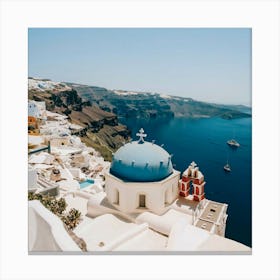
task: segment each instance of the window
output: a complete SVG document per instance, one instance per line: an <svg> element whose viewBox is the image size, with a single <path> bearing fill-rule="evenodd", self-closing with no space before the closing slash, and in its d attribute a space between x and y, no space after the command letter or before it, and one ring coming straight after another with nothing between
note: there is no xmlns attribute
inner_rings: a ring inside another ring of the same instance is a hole
<svg viewBox="0 0 280 280"><path fill-rule="evenodd" d="M119 191L116 189L115 188L114 194L114 198L113 203L118 205L119 203Z"/></svg>
<svg viewBox="0 0 280 280"><path fill-rule="evenodd" d="M169 197L168 188L165 192L165 204L168 204L168 199L169 201L168 197L169 199L168 195Z"/></svg>
<svg viewBox="0 0 280 280"><path fill-rule="evenodd" d="M146 206L146 196L144 194L140 194L139 197L139 207L145 208Z"/></svg>

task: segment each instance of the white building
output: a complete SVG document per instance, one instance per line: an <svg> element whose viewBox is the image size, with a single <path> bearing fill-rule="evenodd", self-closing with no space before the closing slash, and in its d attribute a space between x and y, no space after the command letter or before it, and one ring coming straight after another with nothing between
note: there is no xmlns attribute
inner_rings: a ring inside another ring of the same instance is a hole
<svg viewBox="0 0 280 280"><path fill-rule="evenodd" d="M45 102L42 101L42 102L31 100L29 100L28 103L28 116L32 116L36 118L39 118L45 121L47 119L47 115L46 106Z"/></svg>
<svg viewBox="0 0 280 280"><path fill-rule="evenodd" d="M28 101L28 116L32 116L36 118L39 118L40 114L40 110L38 105L37 105L35 101Z"/></svg>
<svg viewBox="0 0 280 280"><path fill-rule="evenodd" d="M142 130L138 135L141 139L126 144L119 149L114 155L110 170L105 176L105 189L108 200L112 203L114 207L125 213L138 213L146 211L151 211L158 214L163 213L166 209L178 196L178 182L180 178L180 172L173 169L170 155L161 147L153 143L143 141L145 136Z"/></svg>

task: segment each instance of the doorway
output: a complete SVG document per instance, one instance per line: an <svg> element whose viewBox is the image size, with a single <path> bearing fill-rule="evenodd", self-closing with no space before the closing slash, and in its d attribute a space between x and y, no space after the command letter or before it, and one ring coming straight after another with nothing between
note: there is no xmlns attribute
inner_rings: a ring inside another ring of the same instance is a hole
<svg viewBox="0 0 280 280"><path fill-rule="evenodd" d="M142 194L140 194L139 197L139 207L144 208L146 207L146 195Z"/></svg>

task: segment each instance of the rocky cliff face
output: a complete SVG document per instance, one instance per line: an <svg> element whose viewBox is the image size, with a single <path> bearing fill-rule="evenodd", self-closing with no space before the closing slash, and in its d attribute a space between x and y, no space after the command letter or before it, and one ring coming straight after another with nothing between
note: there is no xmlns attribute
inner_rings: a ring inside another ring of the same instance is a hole
<svg viewBox="0 0 280 280"><path fill-rule="evenodd" d="M78 93L81 97L100 107L103 110L117 114L119 117L128 118L139 118L143 119L158 118L165 118L169 119L175 117L195 118L214 117L220 117L225 119L229 119L245 117L251 117L250 113L240 110L238 106L227 106L197 101L190 98L164 95L155 93L133 92L118 90L108 90L104 88L67 83L68 86L72 86Z"/></svg>
<svg viewBox="0 0 280 280"><path fill-rule="evenodd" d="M83 134L83 139L102 153L104 153L104 157L107 159L111 159L111 153L124 144L130 137L130 132L126 126L119 124L116 114L102 110L98 105L94 105L89 101L84 101L78 94L76 90L68 87L60 87L62 88L48 89L43 90L35 88L29 88L28 98L37 101L45 101L47 110L58 113L67 115L72 122L84 127ZM86 139L91 137L94 139Z"/></svg>
<svg viewBox="0 0 280 280"><path fill-rule="evenodd" d="M166 100L162 98L158 98L158 95L156 95L145 93L134 93L130 94L125 91L118 91L117 94L113 91L108 90L104 88L73 84L67 83L67 84L72 86L77 91L80 96L86 100L88 100L105 111L114 113L120 117L127 118L142 118L146 119L155 118L174 118L174 113L171 109L171 107Z"/></svg>

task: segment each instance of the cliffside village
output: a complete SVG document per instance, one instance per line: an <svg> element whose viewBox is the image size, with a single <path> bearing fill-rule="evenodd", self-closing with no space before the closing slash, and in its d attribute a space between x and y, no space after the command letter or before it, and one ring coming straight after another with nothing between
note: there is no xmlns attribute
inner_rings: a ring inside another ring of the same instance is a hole
<svg viewBox="0 0 280 280"><path fill-rule="evenodd" d="M28 106L28 189L29 194L49 195L58 198L64 198L68 209L76 208L81 214L81 221L73 231L66 230L61 220L47 209L37 199L29 201L29 252L81 252L142 251L152 252L189 251L211 252L216 251L250 253L252 249L242 244L225 237L228 204L207 200L204 188L205 184L204 175L193 161L183 173L180 180L180 172L174 169L171 160L171 155L161 147L151 142L147 142L143 139L147 136L142 128L137 135L139 139L125 144L116 151L111 162L105 161L98 152L82 143L79 136L84 128L68 121L67 116L47 111L45 102L39 102L29 99Z"/></svg>
<svg viewBox="0 0 280 280"><path fill-rule="evenodd" d="M78 135L83 132L83 127L71 123L67 120L67 116L47 111L44 102L28 101L28 137L29 167L29 189L35 189L54 194L58 194L59 189L61 193L72 190L79 190L81 186L79 182L94 178L94 185L90 188L83 191L95 193L102 190L102 186L104 179L104 172L109 169L110 163L105 161L94 149L86 146L80 139Z"/></svg>

